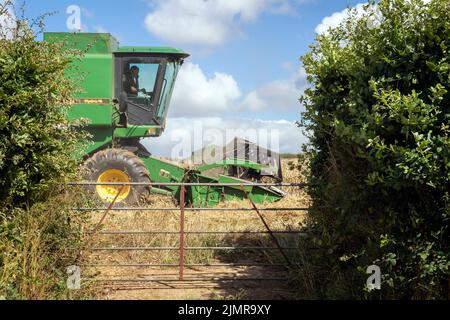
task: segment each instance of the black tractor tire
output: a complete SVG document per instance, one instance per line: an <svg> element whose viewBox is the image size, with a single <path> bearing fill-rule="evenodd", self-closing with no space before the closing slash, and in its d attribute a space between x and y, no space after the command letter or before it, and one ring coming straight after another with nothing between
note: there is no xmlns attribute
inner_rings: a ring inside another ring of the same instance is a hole
<svg viewBox="0 0 450 320"><path fill-rule="evenodd" d="M118 170L121 174L125 173L129 182L150 183L149 173L143 161L133 153L129 151L121 149L110 148L98 152L88 159L86 161L83 167L83 176L85 180L92 182L100 182L99 177L104 173ZM129 189L122 189L123 196L117 197L115 205L119 206L128 205L137 205L147 199L150 191L150 186L128 186ZM93 191L99 199L106 204L110 203L114 197L106 199L101 196L96 186L92 186L88 188ZM116 190L112 195L117 194L119 186L115 186Z"/></svg>

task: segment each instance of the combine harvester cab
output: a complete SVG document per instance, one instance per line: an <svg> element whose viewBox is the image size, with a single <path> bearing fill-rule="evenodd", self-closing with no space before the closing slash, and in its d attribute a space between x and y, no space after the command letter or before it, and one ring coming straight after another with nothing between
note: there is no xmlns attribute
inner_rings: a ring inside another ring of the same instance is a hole
<svg viewBox="0 0 450 320"><path fill-rule="evenodd" d="M121 47L114 37L106 33L44 33L44 41L55 43L63 43L66 48L84 51L83 57L74 63L78 73L68 72L68 77L81 78L81 92L74 97L75 102L69 110L68 117L73 120L82 118L88 120L88 125L82 128L91 135L90 143L80 149L76 157L84 162L83 174L86 181L98 183L155 183L178 182L237 183L260 182L256 177L273 168L272 164L238 158L229 155L213 164L215 168L222 168L229 170L224 174L216 177L208 175L205 165L189 170L180 166L151 156L150 152L141 143L143 139L160 137L164 130L174 84L179 70L188 54L179 49L163 47ZM104 203L108 203L115 199L117 203L130 205L139 203L150 191L174 196L179 199L180 186L155 186L151 188L143 185L135 186L127 185L123 187L108 185L98 185L90 187ZM246 198L245 192L235 187L218 187L194 186L187 189L186 203L193 206L213 206L222 201ZM256 203L271 202L281 199L283 193L275 188L247 186L245 190ZM240 170L257 173L255 177L251 176L240 176ZM279 178L282 170L278 164Z"/></svg>

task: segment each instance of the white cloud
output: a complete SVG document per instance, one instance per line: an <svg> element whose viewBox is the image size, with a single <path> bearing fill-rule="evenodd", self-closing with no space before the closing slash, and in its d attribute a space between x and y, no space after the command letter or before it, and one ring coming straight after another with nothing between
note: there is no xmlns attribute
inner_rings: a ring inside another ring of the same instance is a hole
<svg viewBox="0 0 450 320"><path fill-rule="evenodd" d="M143 142L152 154L162 156L177 158L187 158L193 151L198 150L211 144L223 146L236 136L248 139L260 145L282 153L297 153L301 151L301 145L306 142L306 138L302 135L301 131L294 122L283 120L236 119L229 118L207 117L202 117L198 118L168 118L166 129L162 136L157 138L148 138Z"/></svg>
<svg viewBox="0 0 450 320"><path fill-rule="evenodd" d="M208 78L203 72L199 66L192 63L186 62L181 69L176 82L173 95L173 100L170 115L176 117L189 117L215 115L227 111L231 111L230 109L242 95L239 88L233 76L219 72L215 72L213 77Z"/></svg>
<svg viewBox="0 0 450 320"><path fill-rule="evenodd" d="M148 14L145 20L146 27L149 31L172 44L217 46L222 44L240 29L238 24L255 21L260 14L265 11L269 11L275 13L287 13L293 10L290 0L175 0L151 0L154 5L154 10Z"/></svg>
<svg viewBox="0 0 450 320"><path fill-rule="evenodd" d="M368 3L360 3L350 8L347 8L339 12L336 12L331 15L324 18L319 25L315 29L316 34L325 34L330 28L334 28L338 27L340 23L341 23L349 16L350 10L356 10L356 17L359 18L363 15L364 11L364 7ZM381 15L378 10L378 6L376 3L371 9L376 13L374 19L372 19L374 24L379 24L381 20ZM431 2L431 0L422 0L423 4L427 4Z"/></svg>
<svg viewBox="0 0 450 320"><path fill-rule="evenodd" d="M244 108L245 108L251 111L257 111L264 110L267 106L268 105L266 100L264 100L256 90L253 90L245 96L245 97L242 104Z"/></svg>
<svg viewBox="0 0 450 320"><path fill-rule="evenodd" d="M0 0L0 8L3 12L4 13L0 15L0 38L3 37L9 38L11 36L12 28L13 30L16 24L16 17L13 8L14 1L10 1L9 6L6 0Z"/></svg>
<svg viewBox="0 0 450 320"><path fill-rule="evenodd" d="M241 91L238 84L232 75L220 72L215 72L210 78L203 72L199 65L187 62L182 67L175 85L171 107L169 116L176 117L188 117L193 118L201 116L203 117L214 116L231 115L237 112L248 111L275 111L286 112L297 111L300 106L298 99L307 86L306 74L305 70L301 68L294 72L290 78L277 80L268 83L242 96Z"/></svg>
<svg viewBox="0 0 450 320"><path fill-rule="evenodd" d="M302 67L288 79L286 79L273 81L257 89L252 91L246 95L241 106L243 109L247 109L253 111L273 110L282 111L294 111L300 107L298 100L307 86L306 72Z"/></svg>
<svg viewBox="0 0 450 320"><path fill-rule="evenodd" d="M325 34L330 28L334 28L338 27L340 23L344 21L348 16L350 11L349 8L347 8L339 12L336 12L331 15L324 18L323 19L319 25L315 28L315 32L318 34ZM366 3L360 3L353 7L356 11L357 12L357 16L359 17L363 14Z"/></svg>

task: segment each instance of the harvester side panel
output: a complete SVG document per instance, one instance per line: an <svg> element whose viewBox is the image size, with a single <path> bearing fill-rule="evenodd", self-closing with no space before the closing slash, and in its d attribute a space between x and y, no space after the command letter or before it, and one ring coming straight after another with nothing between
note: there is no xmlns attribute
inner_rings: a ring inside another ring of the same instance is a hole
<svg viewBox="0 0 450 320"><path fill-rule="evenodd" d="M150 180L154 182L168 183L175 182L182 182L186 172L184 168L182 167L167 161L153 157L141 157L145 164L149 172ZM152 187L152 191L159 191L168 190L171 194L176 195L179 191L180 186L168 186L163 188Z"/></svg>
<svg viewBox="0 0 450 320"><path fill-rule="evenodd" d="M80 154L84 156L92 153L107 146L111 145L113 132L113 113L115 109L112 103L113 89L113 57L112 52L118 49L118 42L109 34L77 33L44 33L44 41L52 43L62 43L68 48L78 50L84 52L82 59L74 62L74 67L68 71L68 77L76 79L81 91L74 96L74 103L68 111L68 115L69 119L85 119L89 122L84 129L91 135L91 142L84 150L80 150Z"/></svg>

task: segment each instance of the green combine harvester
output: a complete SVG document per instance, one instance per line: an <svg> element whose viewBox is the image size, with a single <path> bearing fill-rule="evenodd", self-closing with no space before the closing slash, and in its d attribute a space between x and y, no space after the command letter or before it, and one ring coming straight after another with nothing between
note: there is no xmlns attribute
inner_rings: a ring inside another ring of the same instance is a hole
<svg viewBox="0 0 450 320"><path fill-rule="evenodd" d="M260 161L253 162L236 154L227 156L214 163L188 169L173 163L152 156L145 146L141 143L142 139L161 136L164 130L174 84L179 70L188 54L179 49L163 47L120 47L116 39L109 34L99 33L44 33L44 41L55 43L64 43L66 47L86 51L81 61L77 62L78 69L83 73L82 92L77 95L68 115L71 119L87 118L89 123L85 128L91 136L91 143L76 156L84 161L85 175L86 180L98 183L127 183L131 182L150 183L194 182L209 183L237 183L260 182L267 176L281 182L281 170L279 158L269 156ZM245 193L241 187L231 187L217 186L196 186L186 187L185 204L196 207L213 206L222 201L246 198L246 192L255 203L273 202L282 198L284 193L275 187L245 186ZM110 202L117 197L116 202L124 204L136 204L151 192L174 196L178 200L181 186L126 186L98 185L93 188L100 199L106 203ZM234 150L247 152L251 144L246 142L235 146Z"/></svg>

